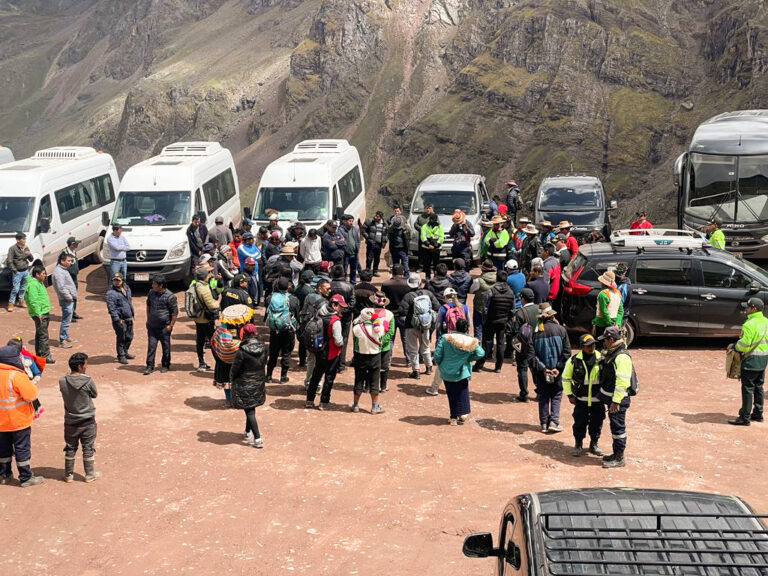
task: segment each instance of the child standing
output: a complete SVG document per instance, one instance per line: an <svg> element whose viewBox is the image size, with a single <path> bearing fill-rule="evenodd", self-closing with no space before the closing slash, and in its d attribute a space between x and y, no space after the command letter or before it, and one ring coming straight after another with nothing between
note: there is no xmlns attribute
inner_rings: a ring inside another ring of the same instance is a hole
<svg viewBox="0 0 768 576"><path fill-rule="evenodd" d="M79 443L82 447L85 482L93 482L102 474L94 471L95 462L94 458L97 429L95 418L95 408L92 399L97 397L97 391L95 383L86 373L88 356L84 353L75 353L70 357L69 362L70 373L59 380L60 389L64 403L65 413L64 427L65 449L65 467L64 480L68 483L73 481L75 458Z"/></svg>

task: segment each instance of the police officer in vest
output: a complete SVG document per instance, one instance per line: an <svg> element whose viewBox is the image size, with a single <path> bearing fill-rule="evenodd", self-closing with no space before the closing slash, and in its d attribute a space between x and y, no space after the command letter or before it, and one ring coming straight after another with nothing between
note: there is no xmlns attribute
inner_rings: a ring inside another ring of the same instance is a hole
<svg viewBox="0 0 768 576"><path fill-rule="evenodd" d="M729 420L730 424L740 426L749 426L751 421L763 422L764 384L765 369L768 362L768 319L764 315L764 302L760 298L754 297L741 305L746 308L747 320L743 325L740 338L733 347L743 355L740 374L742 397L742 405L738 418Z"/></svg>
<svg viewBox="0 0 768 576"><path fill-rule="evenodd" d="M626 350L626 346L618 326L608 326L598 340L603 341L603 356L599 362L599 398L608 408L608 417L613 440L613 454L603 457L603 468L616 468L625 466L624 454L627 442L626 419L626 413L630 405L630 399L629 392L633 369L632 359Z"/></svg>
<svg viewBox="0 0 768 576"><path fill-rule="evenodd" d="M590 334L583 334L580 339L581 351L569 359L564 367L562 379L563 389L570 403L574 406L573 417L573 431L575 442L575 446L571 454L575 457L580 457L584 453L583 442L588 430L590 438L589 453L598 456L604 456L598 444L605 417L605 405L598 399L599 385L599 362L601 355L596 349L596 339Z"/></svg>

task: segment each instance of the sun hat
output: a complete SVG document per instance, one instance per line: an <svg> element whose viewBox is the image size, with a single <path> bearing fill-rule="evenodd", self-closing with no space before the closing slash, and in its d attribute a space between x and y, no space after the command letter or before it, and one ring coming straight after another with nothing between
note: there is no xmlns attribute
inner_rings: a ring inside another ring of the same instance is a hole
<svg viewBox="0 0 768 576"><path fill-rule="evenodd" d="M539 305L539 317L551 317L556 315L556 311L554 310L549 302L544 302Z"/></svg>
<svg viewBox="0 0 768 576"><path fill-rule="evenodd" d="M558 228L562 229L564 228L569 229L573 227L572 223L566 220L562 220L558 225Z"/></svg>
<svg viewBox="0 0 768 576"><path fill-rule="evenodd" d="M598 281L607 286L610 287L615 285L615 274L612 270L608 270L604 273L598 277Z"/></svg>
<svg viewBox="0 0 768 576"><path fill-rule="evenodd" d="M506 184L508 187L513 186L517 186L517 185L516 181L511 179L512 180L507 181Z"/></svg>
<svg viewBox="0 0 768 576"><path fill-rule="evenodd" d="M284 245L281 250L280 255L285 256L295 256L296 254L295 248L295 244L289 242Z"/></svg>
<svg viewBox="0 0 768 576"><path fill-rule="evenodd" d="M551 222L547 220L542 220L539 224L543 227L553 228L553 226Z"/></svg>
<svg viewBox="0 0 768 576"><path fill-rule="evenodd" d="M421 278L419 274L417 273L411 273L407 281L408 286L412 288L418 288L421 284Z"/></svg>
<svg viewBox="0 0 768 576"><path fill-rule="evenodd" d="M504 223L505 221L506 220L502 217L500 216L496 216L491 219L490 223L493 225L499 224L500 225Z"/></svg>
<svg viewBox="0 0 768 576"><path fill-rule="evenodd" d="M522 230L528 234L538 234L538 230L537 229L533 224L529 223L528 223L524 229Z"/></svg>
<svg viewBox="0 0 768 576"><path fill-rule="evenodd" d="M526 217L523 217L517 220L520 225L525 224L530 224L531 222L531 220L530 219Z"/></svg>

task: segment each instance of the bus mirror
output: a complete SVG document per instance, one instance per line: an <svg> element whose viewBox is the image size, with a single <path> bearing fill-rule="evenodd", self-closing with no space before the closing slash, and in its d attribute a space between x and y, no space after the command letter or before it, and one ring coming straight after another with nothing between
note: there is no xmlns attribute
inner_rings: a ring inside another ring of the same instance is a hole
<svg viewBox="0 0 768 576"><path fill-rule="evenodd" d="M101 219L102 225L106 227L108 226L110 221L109 214L106 210L101 213Z"/></svg>
<svg viewBox="0 0 768 576"><path fill-rule="evenodd" d="M682 177L687 161L687 153L682 153L676 160L674 166L674 181L675 187L679 190L682 186Z"/></svg>
<svg viewBox="0 0 768 576"><path fill-rule="evenodd" d="M334 216L335 220L340 221L341 221L344 215L344 211L343 207L336 207L334 214Z"/></svg>
<svg viewBox="0 0 768 576"><path fill-rule="evenodd" d="M616 200L611 200L610 203L610 210L615 210L618 208L618 204Z"/></svg>
<svg viewBox="0 0 768 576"><path fill-rule="evenodd" d="M251 219L251 217L252 213L250 208L249 207L245 207L243 210L244 218L247 219Z"/></svg>
<svg viewBox="0 0 768 576"><path fill-rule="evenodd" d="M41 218L43 219L40 219L38 224L38 228L41 233L46 233L50 232L50 220L46 218Z"/></svg>
<svg viewBox="0 0 768 576"><path fill-rule="evenodd" d="M498 551L493 546L493 536L489 533L485 532L483 533L479 533L471 534L465 538L463 545L463 553L466 557L473 558L486 558L493 555L497 555Z"/></svg>

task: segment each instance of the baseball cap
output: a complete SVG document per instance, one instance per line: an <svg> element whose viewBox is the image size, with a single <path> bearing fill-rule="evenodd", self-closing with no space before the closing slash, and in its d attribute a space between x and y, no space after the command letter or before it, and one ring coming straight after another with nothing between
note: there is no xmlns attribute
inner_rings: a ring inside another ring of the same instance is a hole
<svg viewBox="0 0 768 576"><path fill-rule="evenodd" d="M521 290L521 297L527 301L528 302L533 302L535 298L535 297L534 293L532 289L526 287Z"/></svg>
<svg viewBox="0 0 768 576"><path fill-rule="evenodd" d="M457 291L453 288L448 287L450 288L446 288L443 294L444 298L447 298L453 296L457 296Z"/></svg>
<svg viewBox="0 0 768 576"><path fill-rule="evenodd" d="M333 264L333 262L329 261L322 261L319 266L319 269L323 272L327 274L330 270Z"/></svg>
<svg viewBox="0 0 768 576"><path fill-rule="evenodd" d="M505 269L512 271L516 271L519 267L517 262L515 259L511 259L507 261L505 265Z"/></svg>
<svg viewBox="0 0 768 576"><path fill-rule="evenodd" d="M199 258L199 264L204 264L208 262L212 259L212 256L209 254L205 254Z"/></svg>
<svg viewBox="0 0 768 576"><path fill-rule="evenodd" d="M330 302L332 303L336 303L343 307L347 307L348 306L344 298L341 294L335 294L330 298Z"/></svg>
<svg viewBox="0 0 768 576"><path fill-rule="evenodd" d="M563 241L563 242L567 241L567 237L563 234L558 234L555 236L555 240L558 241Z"/></svg>
<svg viewBox="0 0 768 576"><path fill-rule="evenodd" d="M217 224L221 224L225 221L224 220L222 216L217 216L215 219L215 223Z"/></svg>
<svg viewBox="0 0 768 576"><path fill-rule="evenodd" d="M610 338L610 339L617 340L621 339L621 333L618 327L614 326L609 326L611 327L606 328L603 334L598 339L599 341L603 341Z"/></svg>
<svg viewBox="0 0 768 576"><path fill-rule="evenodd" d="M203 246L203 250L207 252L208 251L212 250L214 247L215 246L211 243L205 243Z"/></svg>
<svg viewBox="0 0 768 576"><path fill-rule="evenodd" d="M587 346L596 344L596 341L594 337L590 334L584 334L580 337L579 342L581 346Z"/></svg>
<svg viewBox="0 0 768 576"><path fill-rule="evenodd" d="M242 237L243 237L243 240L252 239L254 238L253 234L250 232L245 232Z"/></svg>
<svg viewBox="0 0 768 576"><path fill-rule="evenodd" d="M245 261L245 263L246 265L251 264L255 265L256 264L256 260L255 259L251 257L247 257Z"/></svg>
<svg viewBox="0 0 768 576"><path fill-rule="evenodd" d="M67 238L66 243L68 246L72 244L79 244L79 240L75 239L77 238L73 236L71 236Z"/></svg>
<svg viewBox="0 0 768 576"><path fill-rule="evenodd" d="M764 310L764 303L761 299L756 297L752 297L745 302L743 302L741 306L745 309L749 306L754 306L757 310L762 311Z"/></svg>

